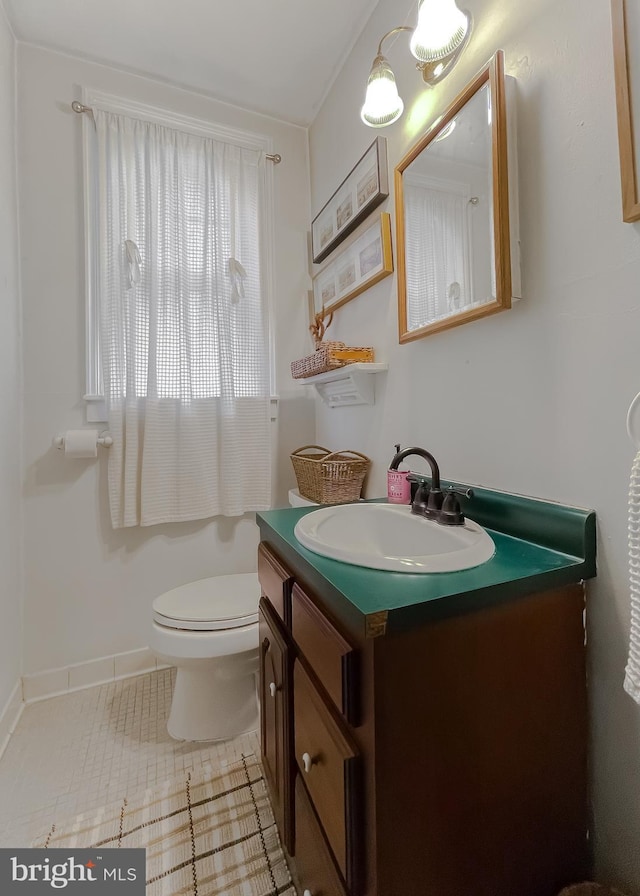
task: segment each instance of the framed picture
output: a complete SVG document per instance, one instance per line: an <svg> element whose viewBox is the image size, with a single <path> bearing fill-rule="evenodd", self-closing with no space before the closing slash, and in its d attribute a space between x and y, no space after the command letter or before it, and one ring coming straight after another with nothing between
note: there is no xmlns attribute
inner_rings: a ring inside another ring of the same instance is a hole
<svg viewBox="0 0 640 896"><path fill-rule="evenodd" d="M378 205L387 197L389 192L387 166L386 138L378 136L349 174L312 222L312 255L314 263L318 263L325 259L360 222Z"/></svg>
<svg viewBox="0 0 640 896"><path fill-rule="evenodd" d="M314 311L318 312L323 310L328 313L343 305L368 288L393 272L390 214L382 212L379 217L339 252L315 277L313 281Z"/></svg>
<svg viewBox="0 0 640 896"><path fill-rule="evenodd" d="M640 220L640 194L638 180L640 173L640 5L632 0L611 0L614 65L622 194L623 220L629 222Z"/></svg>

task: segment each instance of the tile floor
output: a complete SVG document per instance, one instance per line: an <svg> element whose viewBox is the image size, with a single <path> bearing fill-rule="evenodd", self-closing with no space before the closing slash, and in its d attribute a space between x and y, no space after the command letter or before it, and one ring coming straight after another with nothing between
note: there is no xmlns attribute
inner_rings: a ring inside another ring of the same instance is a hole
<svg viewBox="0 0 640 896"><path fill-rule="evenodd" d="M29 846L38 835L48 830L52 822L113 802L189 769L197 769L200 764L238 758L243 751L259 753L258 732L253 732L223 743L198 744L173 741L166 732L175 670L167 669L128 679L110 683L30 704L25 709L0 761L0 847Z"/></svg>

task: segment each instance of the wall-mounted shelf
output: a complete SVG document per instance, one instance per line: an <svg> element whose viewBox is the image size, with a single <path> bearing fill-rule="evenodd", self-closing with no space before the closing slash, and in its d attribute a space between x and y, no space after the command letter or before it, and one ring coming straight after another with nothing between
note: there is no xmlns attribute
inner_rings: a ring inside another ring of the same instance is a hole
<svg viewBox="0 0 640 896"><path fill-rule="evenodd" d="M375 381L374 374L388 371L388 364L363 362L350 364L338 369L310 376L298 381L305 385L313 385L322 399L329 407L333 407L353 405L374 404L375 400Z"/></svg>

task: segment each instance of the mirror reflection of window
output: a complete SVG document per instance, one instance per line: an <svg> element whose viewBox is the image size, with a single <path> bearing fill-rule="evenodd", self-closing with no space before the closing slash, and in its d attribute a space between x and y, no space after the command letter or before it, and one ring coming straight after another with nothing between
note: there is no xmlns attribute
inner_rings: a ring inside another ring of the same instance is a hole
<svg viewBox="0 0 640 896"><path fill-rule="evenodd" d="M490 98L486 84L472 97L458 114L407 168L404 177L407 327L412 330L492 300L495 293L495 274L492 270L491 157Z"/></svg>
<svg viewBox="0 0 640 896"><path fill-rule="evenodd" d="M470 194L468 185L408 173L405 178L406 265L407 293L413 297L408 307L408 328L413 329L469 306L473 301L468 262L471 251L468 214Z"/></svg>

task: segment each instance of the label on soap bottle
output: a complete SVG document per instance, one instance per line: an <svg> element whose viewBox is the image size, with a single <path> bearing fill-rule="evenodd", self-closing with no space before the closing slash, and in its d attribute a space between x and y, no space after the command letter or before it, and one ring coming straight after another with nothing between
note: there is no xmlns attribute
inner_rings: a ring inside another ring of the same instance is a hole
<svg viewBox="0 0 640 896"><path fill-rule="evenodd" d="M411 484L407 477L409 471L391 470L387 470L387 495L389 503L406 504L411 504Z"/></svg>

